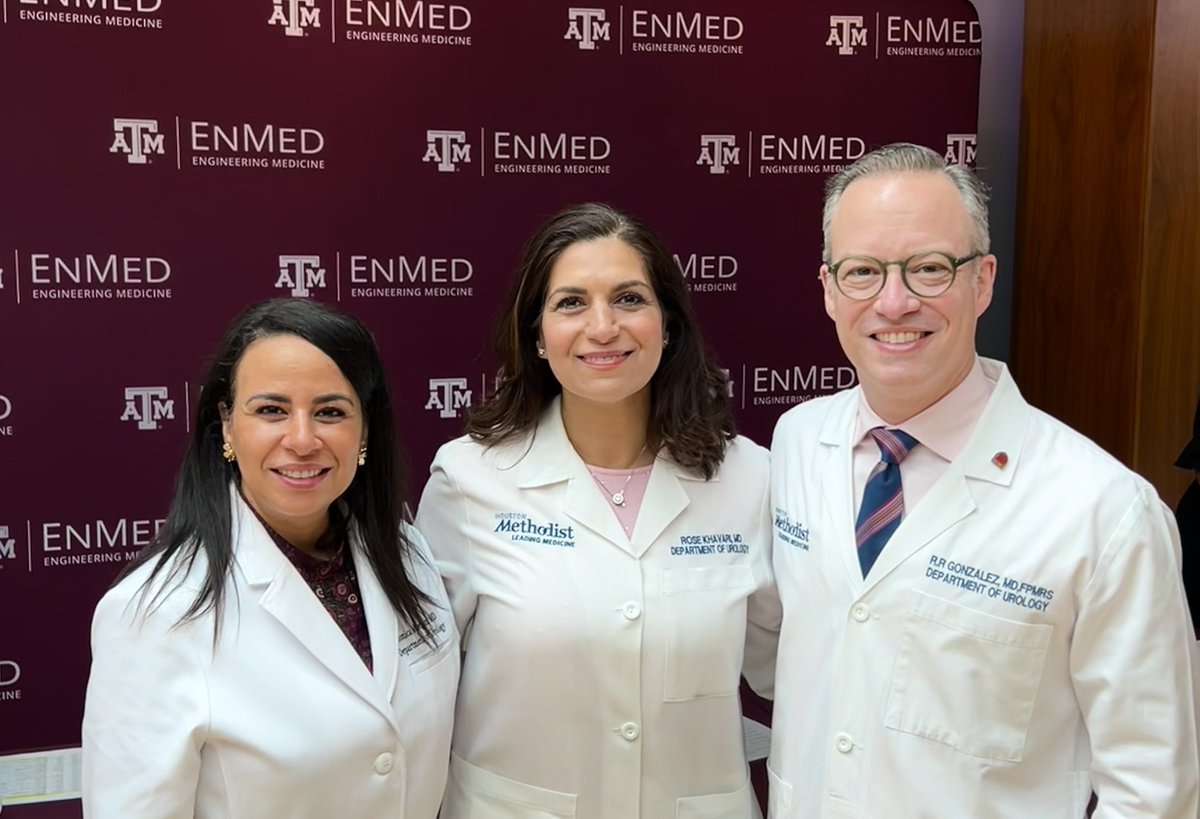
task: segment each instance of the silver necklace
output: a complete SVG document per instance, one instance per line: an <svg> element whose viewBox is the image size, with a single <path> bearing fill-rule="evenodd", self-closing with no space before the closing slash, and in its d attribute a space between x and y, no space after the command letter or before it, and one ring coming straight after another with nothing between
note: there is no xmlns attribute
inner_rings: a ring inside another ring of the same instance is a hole
<svg viewBox="0 0 1200 819"><path fill-rule="evenodd" d="M626 504L625 497L625 492L637 470L636 461L646 452L648 445L648 441L643 446L636 457L634 465L627 475L624 482L619 490L614 493L595 472L589 465L587 468L589 473L598 484L603 491L610 496L610 500L613 505L623 508Z"/></svg>

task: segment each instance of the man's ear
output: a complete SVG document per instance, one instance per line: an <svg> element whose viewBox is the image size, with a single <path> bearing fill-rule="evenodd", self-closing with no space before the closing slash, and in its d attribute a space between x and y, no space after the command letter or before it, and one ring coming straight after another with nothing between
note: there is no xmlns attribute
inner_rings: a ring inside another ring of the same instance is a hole
<svg viewBox="0 0 1200 819"><path fill-rule="evenodd" d="M822 264L819 270L818 279L822 283L825 309L828 316L832 319L836 319L835 300L835 287L833 283L828 264Z"/></svg>
<svg viewBox="0 0 1200 819"><path fill-rule="evenodd" d="M978 268L975 274L975 314L977 318L983 314L990 304L993 296L994 281L997 267L997 259L993 254L988 254L980 260Z"/></svg>

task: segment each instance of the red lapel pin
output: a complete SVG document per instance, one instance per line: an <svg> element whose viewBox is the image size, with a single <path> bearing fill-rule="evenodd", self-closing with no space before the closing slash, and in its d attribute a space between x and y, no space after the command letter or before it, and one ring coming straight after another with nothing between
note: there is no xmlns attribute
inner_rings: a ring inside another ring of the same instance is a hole
<svg viewBox="0 0 1200 819"><path fill-rule="evenodd" d="M1008 456L1006 452L1000 451L995 454L990 461L997 467L1003 469L1008 464Z"/></svg>

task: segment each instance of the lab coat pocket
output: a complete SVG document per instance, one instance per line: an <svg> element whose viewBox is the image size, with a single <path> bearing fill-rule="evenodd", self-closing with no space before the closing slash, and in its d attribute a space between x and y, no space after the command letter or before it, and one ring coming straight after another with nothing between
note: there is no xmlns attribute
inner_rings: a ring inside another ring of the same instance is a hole
<svg viewBox="0 0 1200 819"><path fill-rule="evenodd" d="M677 800L676 819L750 819L755 816L753 788L748 777L744 784L736 791L696 796L682 797Z"/></svg>
<svg viewBox="0 0 1200 819"><path fill-rule="evenodd" d="M780 778L768 764L767 769L769 786L768 809L768 819L781 819L790 816L792 804L792 785Z"/></svg>
<svg viewBox="0 0 1200 819"><path fill-rule="evenodd" d="M1021 761L1053 630L1053 625L1018 622L969 608L924 592L914 591L907 626L900 639L885 718L886 727L943 743L969 755L999 762Z"/></svg>
<svg viewBox="0 0 1200 819"><path fill-rule="evenodd" d="M449 781L440 819L551 819L576 816L576 795L546 789L512 780L471 764L451 753Z"/></svg>
<svg viewBox="0 0 1200 819"><path fill-rule="evenodd" d="M756 588L751 566L744 565L663 569L660 581L665 620L666 644L664 691L664 701L685 701L700 698L733 695L739 684L746 629L747 598Z"/></svg>

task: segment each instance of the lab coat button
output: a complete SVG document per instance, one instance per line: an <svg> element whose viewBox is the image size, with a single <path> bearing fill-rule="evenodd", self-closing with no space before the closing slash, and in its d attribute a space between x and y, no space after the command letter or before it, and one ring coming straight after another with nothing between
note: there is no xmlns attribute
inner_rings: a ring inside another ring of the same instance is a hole
<svg viewBox="0 0 1200 819"><path fill-rule="evenodd" d="M378 755L374 763L374 770L381 775L385 775L391 772L394 764L393 754L385 752Z"/></svg>
<svg viewBox="0 0 1200 819"><path fill-rule="evenodd" d="M631 742L637 739L640 735L640 728L635 722L626 722L621 726L620 731L623 738Z"/></svg>
<svg viewBox="0 0 1200 819"><path fill-rule="evenodd" d="M623 611L625 618L631 621L636 620L641 616L641 607L635 602L631 601L624 604Z"/></svg>
<svg viewBox="0 0 1200 819"><path fill-rule="evenodd" d="M859 622L864 622L868 620L870 616L870 612L868 607L864 604L860 603L854 606L851 612L854 619Z"/></svg>
<svg viewBox="0 0 1200 819"><path fill-rule="evenodd" d="M839 751L843 753L848 753L853 750L854 744L852 737L845 733L839 733L836 737L836 746Z"/></svg>

